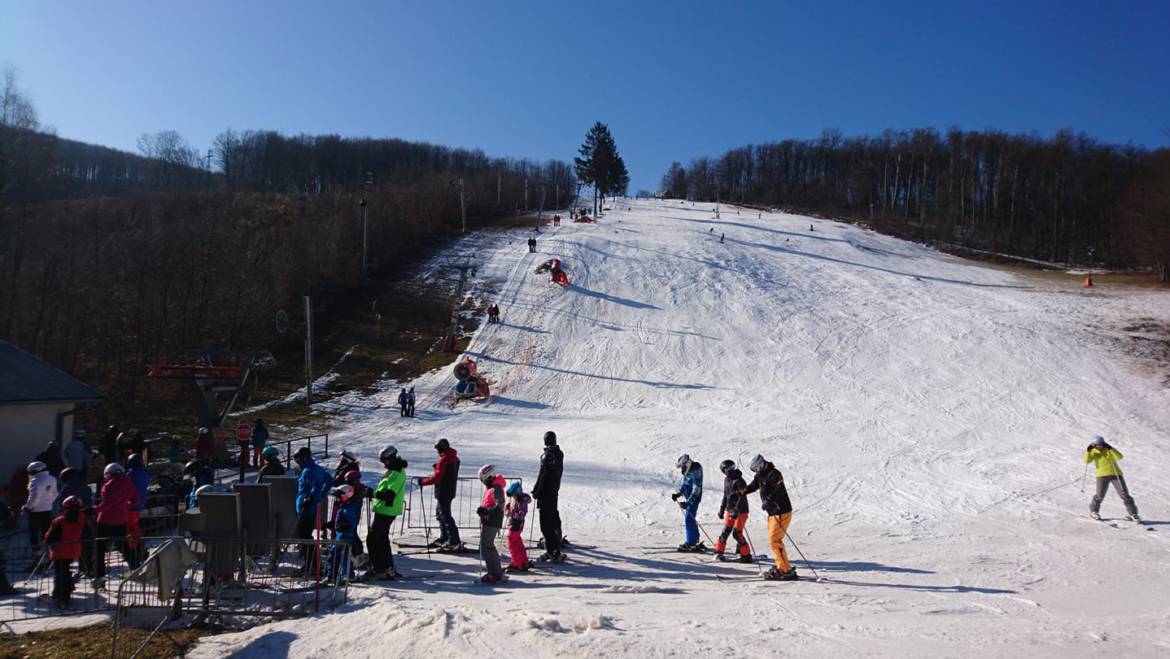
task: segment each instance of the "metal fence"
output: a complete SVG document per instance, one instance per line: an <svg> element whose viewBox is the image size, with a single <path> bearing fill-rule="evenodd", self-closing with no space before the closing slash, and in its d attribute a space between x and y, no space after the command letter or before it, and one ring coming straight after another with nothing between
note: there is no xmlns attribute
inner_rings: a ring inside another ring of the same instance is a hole
<svg viewBox="0 0 1170 659"><path fill-rule="evenodd" d="M322 433L281 440L269 439L266 445L281 448L286 468L291 469L293 463L292 454L302 446L308 447L312 453L313 457L318 460L329 457L329 433ZM240 475L238 463L231 466L219 466L215 471L215 482L220 483L234 479L238 480ZM246 474L255 474L255 470L246 469Z"/></svg>
<svg viewBox="0 0 1170 659"><path fill-rule="evenodd" d="M404 534L406 530L433 529L437 524L435 518L437 502L435 501L433 487L421 487L418 483L421 477L410 478L400 529ZM480 520L475 510L480 506L484 492L484 487L477 477L459 477L457 480L456 493L451 505L451 511L457 527L461 529L473 529L480 527ZM505 489L513 482L523 483L521 478L506 479Z"/></svg>

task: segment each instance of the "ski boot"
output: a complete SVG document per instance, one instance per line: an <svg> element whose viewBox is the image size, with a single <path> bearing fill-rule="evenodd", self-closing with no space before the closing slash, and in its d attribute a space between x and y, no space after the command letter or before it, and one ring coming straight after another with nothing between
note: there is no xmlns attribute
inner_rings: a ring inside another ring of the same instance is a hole
<svg viewBox="0 0 1170 659"><path fill-rule="evenodd" d="M483 584L495 584L500 582L504 579L502 575L493 575L489 573L482 576L479 581Z"/></svg>
<svg viewBox="0 0 1170 659"><path fill-rule="evenodd" d="M1140 519L1139 515L1135 514L1131 515L1130 514L1127 518L1128 520L1137 523L1141 523L1141 519Z"/></svg>
<svg viewBox="0 0 1170 659"><path fill-rule="evenodd" d="M780 572L777 567L772 567L764 576L764 580L785 581L793 581L798 580L798 576L794 568L790 568L787 572Z"/></svg>
<svg viewBox="0 0 1170 659"><path fill-rule="evenodd" d="M754 558L749 554L740 554L736 560L737 562L742 563L749 563L749 564L754 562Z"/></svg>
<svg viewBox="0 0 1170 659"><path fill-rule="evenodd" d="M1101 517L1099 513L1095 511L1091 511L1089 515L1091 519L1098 521L1101 521Z"/></svg>
<svg viewBox="0 0 1170 659"><path fill-rule="evenodd" d="M716 551L714 554L714 560L721 562L726 562L730 560L725 554L724 552L720 551Z"/></svg>
<svg viewBox="0 0 1170 659"><path fill-rule="evenodd" d="M689 552L694 552L697 545L692 544L684 542L678 546L677 551L686 553Z"/></svg>
<svg viewBox="0 0 1170 659"><path fill-rule="evenodd" d="M505 569L505 572L511 573L522 572L527 572L531 569L532 565L531 563L524 563L526 564L514 566L509 564Z"/></svg>
<svg viewBox="0 0 1170 659"><path fill-rule="evenodd" d="M462 542L454 543L456 542L452 542L438 548L436 551L440 553L461 553L467 550L465 546Z"/></svg>
<svg viewBox="0 0 1170 659"><path fill-rule="evenodd" d="M438 549L450 544L449 540L445 538L441 538L429 543L426 546L426 548L433 549Z"/></svg>

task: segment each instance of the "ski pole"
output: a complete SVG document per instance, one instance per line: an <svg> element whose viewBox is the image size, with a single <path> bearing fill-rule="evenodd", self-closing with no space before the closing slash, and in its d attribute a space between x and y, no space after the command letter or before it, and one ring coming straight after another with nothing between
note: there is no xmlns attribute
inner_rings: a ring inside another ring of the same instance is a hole
<svg viewBox="0 0 1170 659"><path fill-rule="evenodd" d="M749 546L749 550L752 552L753 561L757 566L759 575L763 576L763 572L762 565L754 548L754 544L752 541L746 523L743 530Z"/></svg>
<svg viewBox="0 0 1170 659"><path fill-rule="evenodd" d="M785 537L791 542L806 565L816 578L819 582L821 579L805 556L786 529L785 530Z"/></svg>
<svg viewBox="0 0 1170 659"><path fill-rule="evenodd" d="M425 505L425 497L421 482L422 478L419 478L417 490L420 498L420 507L423 518L426 543L426 548L428 559L431 559L431 554L429 525L427 519Z"/></svg>
<svg viewBox="0 0 1170 659"><path fill-rule="evenodd" d="M688 514L691 520L695 522L696 525L703 534L711 544L713 549L715 544L705 529L698 521L696 516Z"/></svg>
<svg viewBox="0 0 1170 659"><path fill-rule="evenodd" d="M1082 493L1084 492L1085 484L1087 480L1087 473L1089 466L1086 462L1084 472L1081 483L1080 492Z"/></svg>

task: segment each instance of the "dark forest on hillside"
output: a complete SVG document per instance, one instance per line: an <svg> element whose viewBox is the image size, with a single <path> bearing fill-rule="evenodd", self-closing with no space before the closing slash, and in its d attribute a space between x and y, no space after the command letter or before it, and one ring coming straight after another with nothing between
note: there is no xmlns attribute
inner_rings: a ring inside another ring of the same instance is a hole
<svg viewBox="0 0 1170 659"><path fill-rule="evenodd" d="M819 139L783 141L732 149L717 158L699 157L685 166L674 162L660 183L666 197L755 204L863 221L878 230L946 247L964 247L1074 265L1155 268L1170 262L1170 149L1153 152L1134 147L1101 144L1084 135L1062 130L1051 138L986 131L887 131L876 137L843 137L838 130L825 131Z"/></svg>

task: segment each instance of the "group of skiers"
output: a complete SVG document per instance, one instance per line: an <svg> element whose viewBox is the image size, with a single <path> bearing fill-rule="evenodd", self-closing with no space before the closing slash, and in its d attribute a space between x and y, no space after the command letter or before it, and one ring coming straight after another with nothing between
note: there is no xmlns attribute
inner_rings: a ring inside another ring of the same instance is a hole
<svg viewBox="0 0 1170 659"><path fill-rule="evenodd" d="M724 477L722 496L717 516L723 527L714 548L716 557L720 560L754 561L745 529L749 515L748 495L758 491L762 508L768 516L769 541L776 565L765 574L765 580L796 580L798 576L787 555L784 540L792 515L792 507L781 472L761 455L756 455L748 466L755 476L750 483L745 481L742 473L731 459L721 461L719 468ZM704 552L708 550L699 538L700 526L697 518L703 492L703 466L684 453L675 461L683 479L671 497L683 511L685 540L677 549L682 552ZM727 557L725 553L729 535L736 540L736 558Z"/></svg>
<svg viewBox="0 0 1170 659"><path fill-rule="evenodd" d="M410 387L409 390L402 388L398 397L398 404L400 408L400 417L415 417L415 401L416 399L414 387Z"/></svg>
<svg viewBox="0 0 1170 659"><path fill-rule="evenodd" d="M530 237L527 242L528 249L530 253L535 253L537 250L537 239L534 237Z"/></svg>
<svg viewBox="0 0 1170 659"><path fill-rule="evenodd" d="M498 324L500 321L500 311L499 306L495 303L491 303L486 307L487 319L488 324Z"/></svg>

